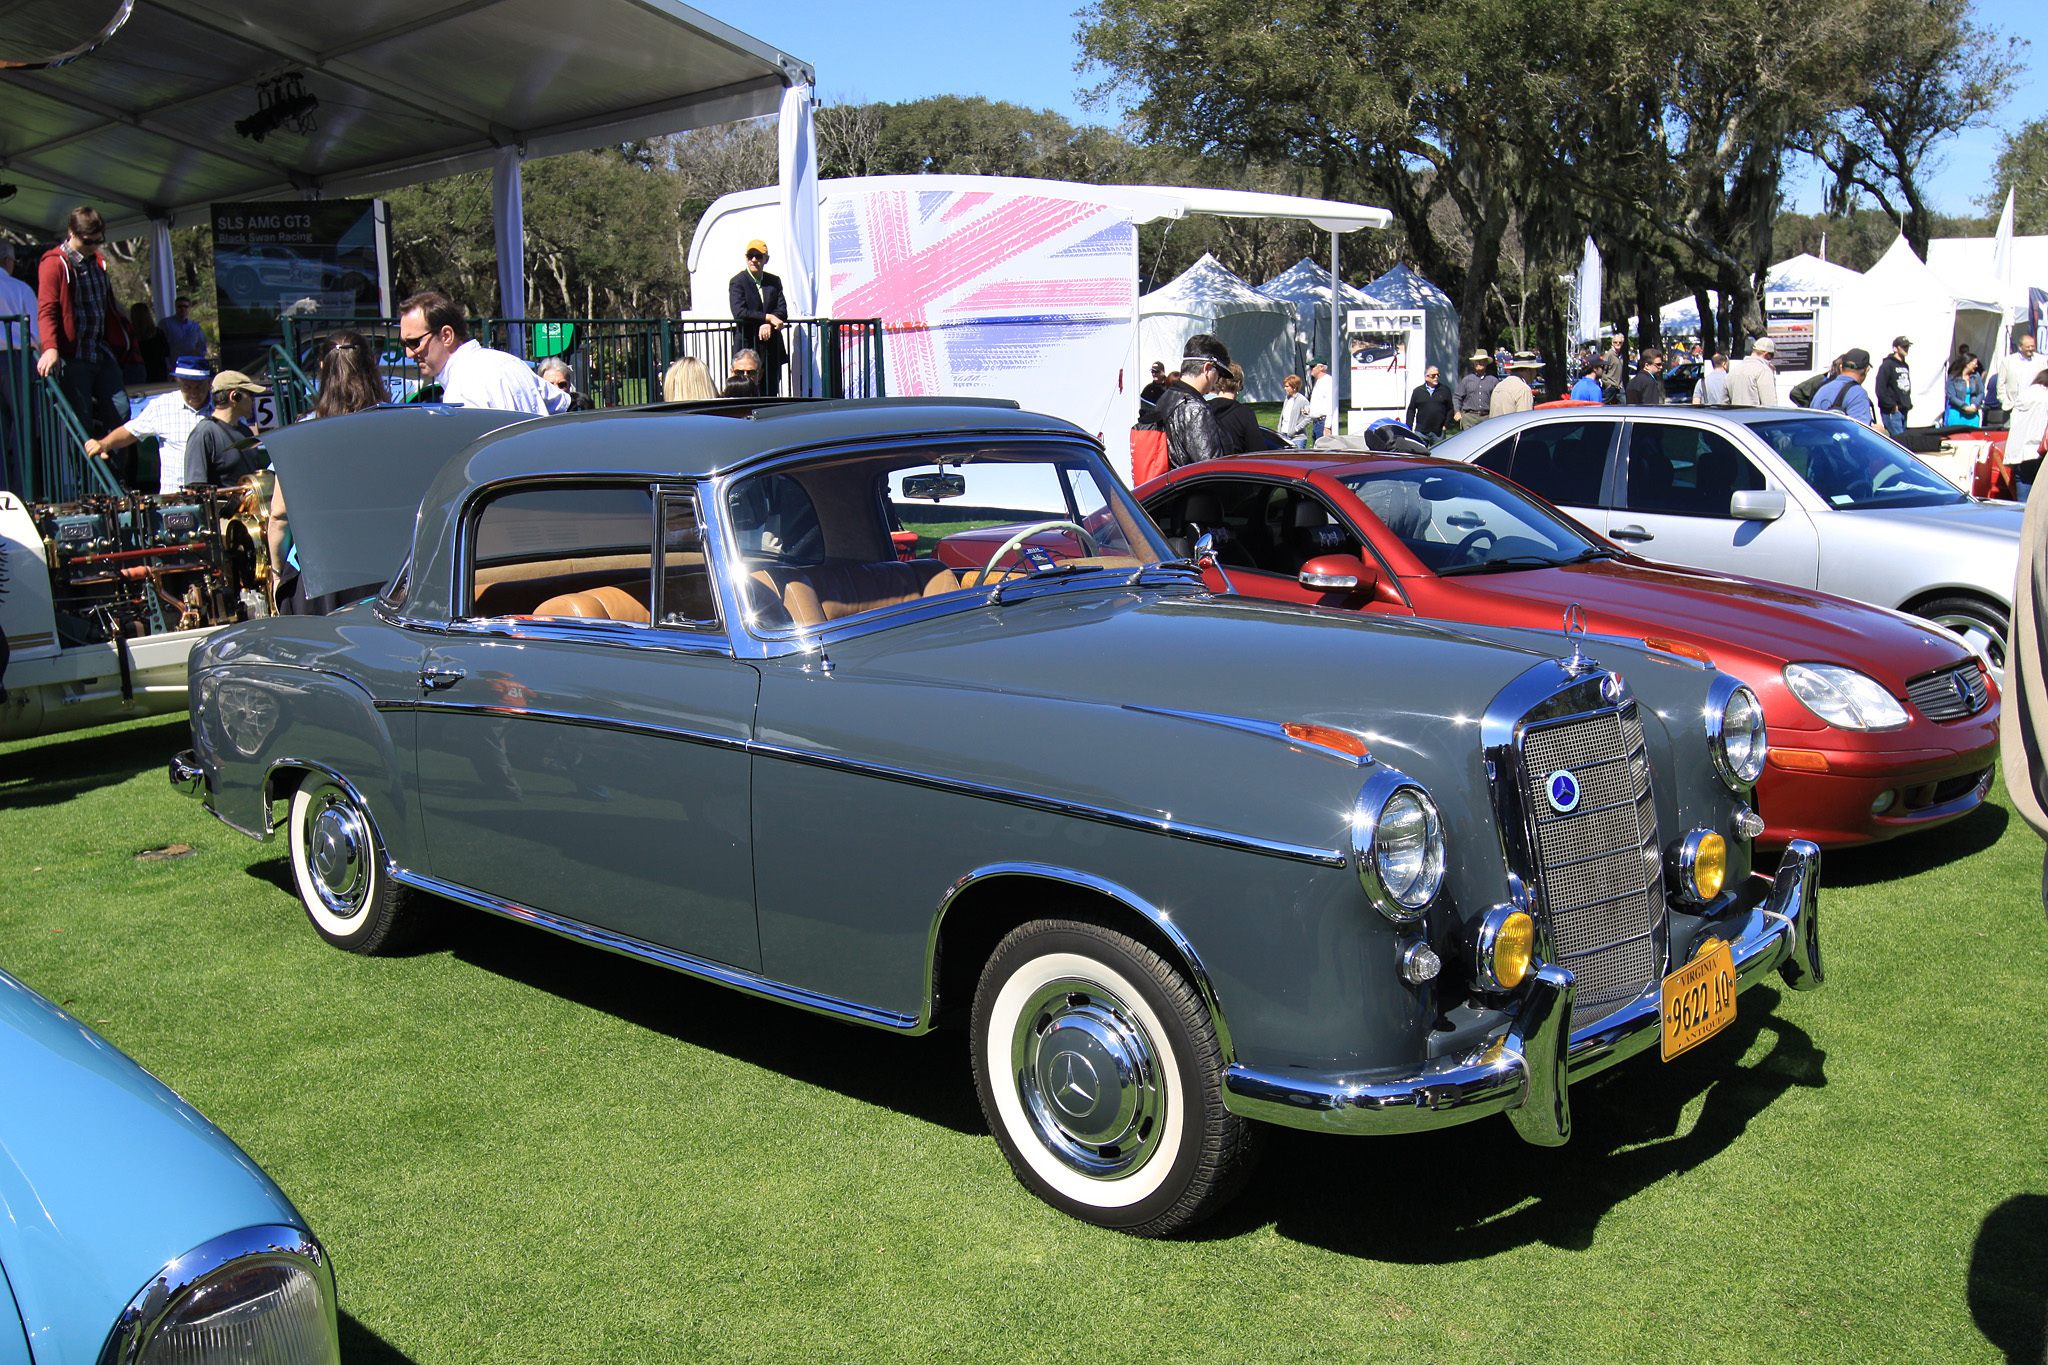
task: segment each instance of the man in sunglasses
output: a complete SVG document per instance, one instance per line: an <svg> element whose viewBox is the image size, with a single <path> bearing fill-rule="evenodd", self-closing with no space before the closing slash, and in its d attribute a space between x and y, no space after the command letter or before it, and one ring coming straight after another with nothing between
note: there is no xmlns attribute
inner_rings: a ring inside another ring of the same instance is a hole
<svg viewBox="0 0 2048 1365"><path fill-rule="evenodd" d="M1231 360L1225 344L1210 334L1194 334L1184 343L1179 383L1167 385L1154 404L1152 423L1167 434L1168 464L1173 467L1222 457L1235 452L1203 396L1219 389L1231 376Z"/></svg>
<svg viewBox="0 0 2048 1365"><path fill-rule="evenodd" d="M399 340L407 355L416 362L425 378L442 386L441 403L544 415L568 411L573 396L542 380L532 368L515 356L487 348L469 336L466 309L438 291L429 290L407 297L400 306Z"/></svg>
<svg viewBox="0 0 2048 1365"><path fill-rule="evenodd" d="M119 361L107 343L128 336L128 322L111 289L99 249L105 239L102 216L90 206L80 206L69 212L66 241L44 253L38 264L39 375L47 379L54 373L76 414L95 433L106 432L123 420L115 399L124 389Z"/></svg>
<svg viewBox="0 0 2048 1365"><path fill-rule="evenodd" d="M735 347L754 350L760 358L760 395L770 397L777 395L781 370L788 357L782 334L788 316L780 278L764 269L769 258L766 242L756 238L747 244L746 267L729 281L729 310L735 322Z"/></svg>

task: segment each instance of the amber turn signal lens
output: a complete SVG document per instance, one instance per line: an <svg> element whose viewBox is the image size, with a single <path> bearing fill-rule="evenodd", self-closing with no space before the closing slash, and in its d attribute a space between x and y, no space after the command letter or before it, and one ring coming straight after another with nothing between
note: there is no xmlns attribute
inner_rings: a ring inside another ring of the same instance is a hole
<svg viewBox="0 0 2048 1365"><path fill-rule="evenodd" d="M1692 644L1661 637L1645 637L1643 643L1651 649L1689 659L1711 666L1714 662L1713 657L1706 651Z"/></svg>
<svg viewBox="0 0 2048 1365"><path fill-rule="evenodd" d="M1283 731L1290 739L1301 743L1329 749L1357 759L1364 759L1370 756L1369 747L1361 737L1347 731L1321 725L1301 723L1287 723L1282 726Z"/></svg>
<svg viewBox="0 0 2048 1365"><path fill-rule="evenodd" d="M1828 757L1825 752L1773 746L1768 751L1769 762L1773 765L1786 770L1822 773L1830 771Z"/></svg>
<svg viewBox="0 0 2048 1365"><path fill-rule="evenodd" d="M1725 883L1727 863L1727 845L1723 836L1714 832L1708 832L1700 839L1691 872L1695 894L1700 901L1708 901L1718 895Z"/></svg>
<svg viewBox="0 0 2048 1365"><path fill-rule="evenodd" d="M1517 911L1502 920L1493 944L1492 967L1493 977L1503 989L1514 989L1528 976L1535 949L1535 927L1532 915Z"/></svg>

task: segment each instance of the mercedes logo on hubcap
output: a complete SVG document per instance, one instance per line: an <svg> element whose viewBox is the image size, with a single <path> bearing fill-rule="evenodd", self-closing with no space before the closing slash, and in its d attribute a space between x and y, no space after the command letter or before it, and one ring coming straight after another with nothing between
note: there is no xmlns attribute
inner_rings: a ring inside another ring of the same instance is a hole
<svg viewBox="0 0 2048 1365"><path fill-rule="evenodd" d="M1054 1101L1066 1113L1078 1117L1087 1115L1095 1105L1099 1083L1094 1067L1087 1059L1072 1051L1062 1051L1053 1058L1048 1070L1048 1079Z"/></svg>

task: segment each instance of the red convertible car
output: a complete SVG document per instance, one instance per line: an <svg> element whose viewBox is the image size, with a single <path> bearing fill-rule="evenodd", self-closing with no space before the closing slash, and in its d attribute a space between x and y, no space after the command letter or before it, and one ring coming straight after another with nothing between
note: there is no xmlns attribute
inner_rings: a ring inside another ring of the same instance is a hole
<svg viewBox="0 0 2048 1365"><path fill-rule="evenodd" d="M1653 562L1623 550L1516 485L1476 467L1426 457L1346 453L1341 457L1245 456L1183 467L1139 487L1138 495L1177 551L1190 556L1203 533L1211 537L1215 560L1206 573L1212 589L1319 607L1558 631L1568 607L1580 607L1592 654L1601 635L1643 642L1668 655L1713 665L1749 684L1762 701L1770 737L1769 761L1757 789L1765 846L1800 838L1835 847L1878 841L1953 821L1981 804L1993 774L2000 702L1996 687L1964 644L1914 618L1818 592ZM961 530L938 543L938 556L959 568L1006 568L1023 556L1086 557L1086 511L1054 527L1011 524Z"/></svg>

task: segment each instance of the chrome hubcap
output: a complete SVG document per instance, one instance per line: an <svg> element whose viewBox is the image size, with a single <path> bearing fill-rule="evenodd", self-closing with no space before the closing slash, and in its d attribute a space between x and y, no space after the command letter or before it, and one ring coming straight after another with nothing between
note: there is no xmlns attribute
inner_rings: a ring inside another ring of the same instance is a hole
<svg viewBox="0 0 2048 1365"><path fill-rule="evenodd" d="M316 891L326 908L338 918L351 918L363 910L369 878L367 832L360 813L340 795L330 790L320 793L307 823L305 839L306 859Z"/></svg>
<svg viewBox="0 0 2048 1365"><path fill-rule="evenodd" d="M1119 1000L1095 983L1070 979L1050 983L1038 991L1020 1015L1012 1049L1014 1073L1025 1111L1039 1141L1066 1165L1095 1179L1114 1179L1127 1175L1152 1157L1166 1100L1159 1056L1140 1022Z"/></svg>

